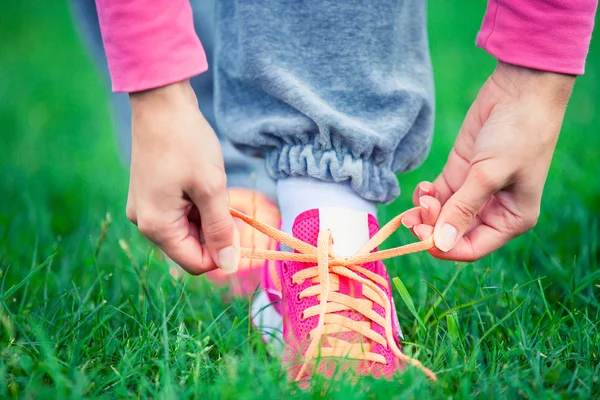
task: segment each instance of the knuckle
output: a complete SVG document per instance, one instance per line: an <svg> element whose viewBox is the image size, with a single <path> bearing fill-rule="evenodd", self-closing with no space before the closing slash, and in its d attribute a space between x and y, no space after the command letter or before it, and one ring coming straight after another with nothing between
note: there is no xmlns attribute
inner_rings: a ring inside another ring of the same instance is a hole
<svg viewBox="0 0 600 400"><path fill-rule="evenodd" d="M232 221L225 219L214 221L205 224L202 228L205 237L209 239L214 241L227 240L231 238L233 234L234 225Z"/></svg>
<svg viewBox="0 0 600 400"><path fill-rule="evenodd" d="M138 218L137 225L139 230L145 237L150 238L156 238L161 230L161 222L157 219L153 217L145 215L139 215Z"/></svg>
<svg viewBox="0 0 600 400"><path fill-rule="evenodd" d="M539 208L521 215L517 215L510 213L506 217L506 228L508 232L512 232L514 238L515 237L526 232L535 227L538 221L540 213Z"/></svg>
<svg viewBox="0 0 600 400"><path fill-rule="evenodd" d="M501 188L504 180L500 174L496 172L491 168L476 165L472 167L471 172L475 181L478 185L480 187L487 192L495 192Z"/></svg>
<svg viewBox="0 0 600 400"><path fill-rule="evenodd" d="M203 180L199 182L195 182L195 186L193 190L198 196L205 197L212 197L220 194L226 191L227 181L226 176L222 171L219 173L215 173L210 175L210 179Z"/></svg>
<svg viewBox="0 0 600 400"><path fill-rule="evenodd" d="M461 225L466 225L471 223L475 218L478 211L471 205L462 200L456 200L454 204L455 215Z"/></svg>

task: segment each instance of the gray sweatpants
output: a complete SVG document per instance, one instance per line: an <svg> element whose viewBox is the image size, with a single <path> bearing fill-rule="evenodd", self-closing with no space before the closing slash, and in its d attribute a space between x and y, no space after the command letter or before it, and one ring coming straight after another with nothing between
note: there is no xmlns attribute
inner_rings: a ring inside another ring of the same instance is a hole
<svg viewBox="0 0 600 400"><path fill-rule="evenodd" d="M201 110L221 138L229 186L253 186L270 195L274 193L273 179L283 179L289 176L308 176L326 181L347 182L365 199L384 203L392 200L400 193L396 174L415 168L424 160L430 148L433 122L433 84L426 30L425 2L420 0L375 1L370 2L326 0L219 0L215 6L213 1L192 0L196 29L208 55L210 71L192 79ZM106 67L93 0L74 0L74 9L97 59L106 72ZM113 94L121 142L128 155L130 150L130 112L126 99ZM264 157L265 161L248 156Z"/></svg>

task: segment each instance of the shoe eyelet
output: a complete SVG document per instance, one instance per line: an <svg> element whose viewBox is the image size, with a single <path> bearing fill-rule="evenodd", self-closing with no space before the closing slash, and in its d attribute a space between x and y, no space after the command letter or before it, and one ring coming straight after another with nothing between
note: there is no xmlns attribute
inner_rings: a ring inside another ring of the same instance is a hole
<svg viewBox="0 0 600 400"><path fill-rule="evenodd" d="M303 299L301 299L299 294L295 296L296 302L300 303L300 301L301 303Z"/></svg>

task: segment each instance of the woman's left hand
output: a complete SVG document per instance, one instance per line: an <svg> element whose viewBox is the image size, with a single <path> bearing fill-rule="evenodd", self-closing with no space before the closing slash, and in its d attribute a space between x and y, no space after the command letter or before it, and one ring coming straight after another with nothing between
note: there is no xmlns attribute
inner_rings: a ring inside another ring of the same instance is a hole
<svg viewBox="0 0 600 400"><path fill-rule="evenodd" d="M442 172L433 183L421 182L415 190L412 198L415 205L422 209L406 215L403 221L421 240L433 235L437 247L429 251L437 258L459 261L477 260L501 247L510 240L535 226L539 215L543 189L575 77L525 68L500 62L491 77L487 80L467 114Z"/></svg>

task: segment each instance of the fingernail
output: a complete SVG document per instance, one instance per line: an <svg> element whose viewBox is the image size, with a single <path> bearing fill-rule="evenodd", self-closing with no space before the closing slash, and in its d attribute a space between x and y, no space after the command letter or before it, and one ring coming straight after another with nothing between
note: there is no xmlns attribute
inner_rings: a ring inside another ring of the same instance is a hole
<svg viewBox="0 0 600 400"><path fill-rule="evenodd" d="M402 219L402 223L406 228L411 229L414 227L410 225L408 225L406 224L404 218Z"/></svg>
<svg viewBox="0 0 600 400"><path fill-rule="evenodd" d="M446 223L436 233L434 237L435 244L437 248L444 252L448 252L450 250L454 247L457 235L457 229L453 226Z"/></svg>
<svg viewBox="0 0 600 400"><path fill-rule="evenodd" d="M419 204L422 210L421 209L421 214L423 218L427 218L428 217L430 212L430 208L427 204L423 202L422 198L419 198Z"/></svg>
<svg viewBox="0 0 600 400"><path fill-rule="evenodd" d="M218 252L218 256L219 266L222 272L229 274L236 272L238 268L238 259L236 250L233 246L229 246L224 248Z"/></svg>
<svg viewBox="0 0 600 400"><path fill-rule="evenodd" d="M428 190L423 184L419 184L420 197L426 194L428 194Z"/></svg>

